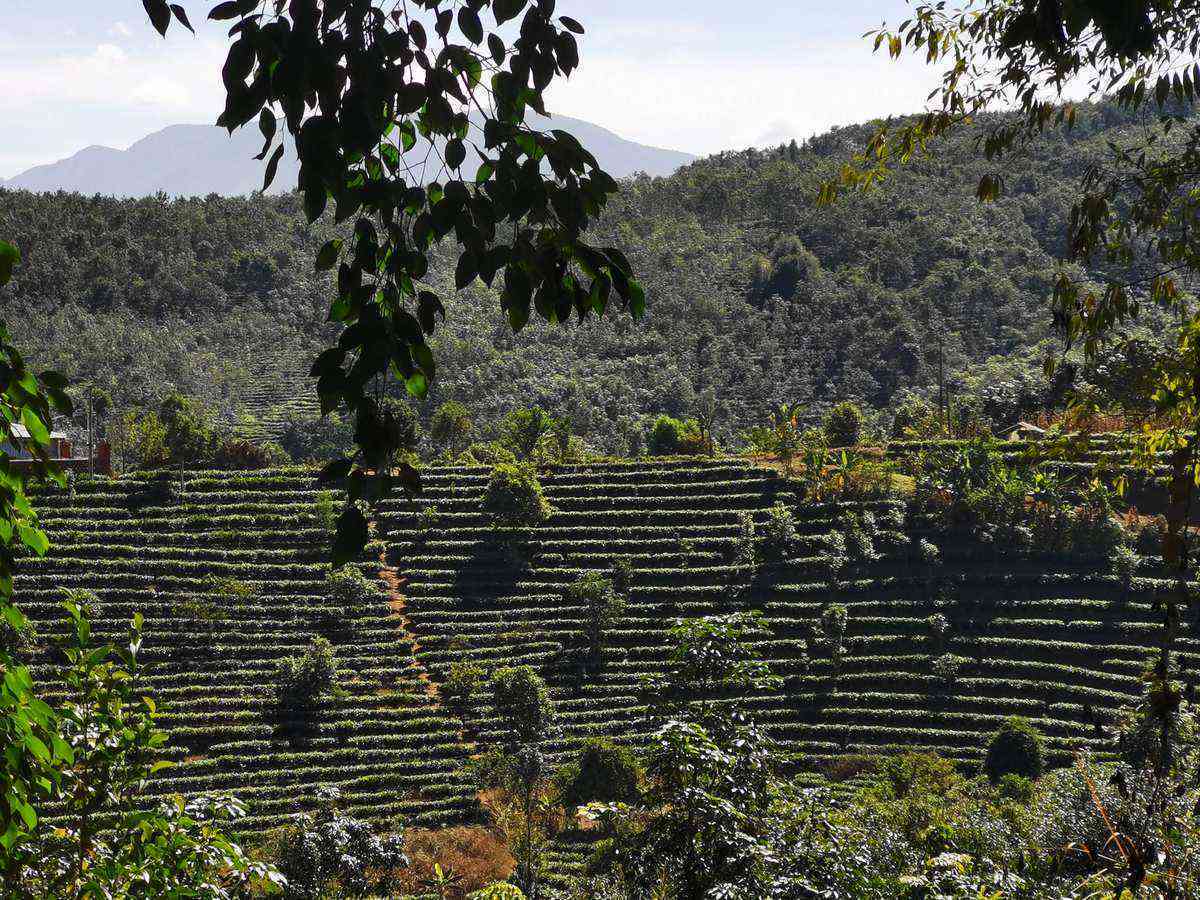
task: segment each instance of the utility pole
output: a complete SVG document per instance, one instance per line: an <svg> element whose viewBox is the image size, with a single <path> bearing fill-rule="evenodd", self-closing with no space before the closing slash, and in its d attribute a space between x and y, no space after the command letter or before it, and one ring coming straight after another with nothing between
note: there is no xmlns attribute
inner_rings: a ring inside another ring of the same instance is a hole
<svg viewBox="0 0 1200 900"><path fill-rule="evenodd" d="M93 434L94 423L93 398L90 391L87 397L87 447L89 466L89 476L94 477L94 432Z"/></svg>

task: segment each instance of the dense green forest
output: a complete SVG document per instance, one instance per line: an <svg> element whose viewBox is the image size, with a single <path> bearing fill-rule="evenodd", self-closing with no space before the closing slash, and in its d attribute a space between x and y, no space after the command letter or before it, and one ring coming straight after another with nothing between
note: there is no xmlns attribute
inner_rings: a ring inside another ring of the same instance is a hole
<svg viewBox="0 0 1200 900"><path fill-rule="evenodd" d="M855 399L886 417L906 391L936 395L941 371L948 391L975 396L998 425L1054 402L1081 375L1071 366L1050 385L1039 370L1049 339L1048 299L1061 254L1068 193L1089 166L1102 160L1138 123L1113 107L1083 109L1071 135L1052 134L1005 163L1006 194L996 203L979 204L972 190L984 170L969 133L960 134L933 159L917 161L875 191L845 197L832 207L817 207L818 184L862 144L870 126L835 130L798 146L720 154L685 167L671 177L629 180L600 225L599 242L613 241L628 254L648 290L650 311L644 327L617 316L558 328L533 323L514 337L501 316L497 297L477 285L447 303L448 318L436 336L440 374L420 412L425 421L445 399L462 400L485 430L516 405L538 404L564 418L596 451L636 452L647 416L690 414L710 396L716 401L716 437L727 445L780 402L800 404L814 420L840 399ZM226 421L271 415L271 407L312 393L307 366L332 334L325 317L331 285L312 270L313 253L335 226L306 227L299 197L114 200L110 198L1 192L0 232L12 236L25 259L13 282L0 293L0 311L35 360L106 388L119 410L156 405L170 388L199 397ZM449 247L428 279L446 295L454 293ZM314 417L315 398L297 415Z"/></svg>

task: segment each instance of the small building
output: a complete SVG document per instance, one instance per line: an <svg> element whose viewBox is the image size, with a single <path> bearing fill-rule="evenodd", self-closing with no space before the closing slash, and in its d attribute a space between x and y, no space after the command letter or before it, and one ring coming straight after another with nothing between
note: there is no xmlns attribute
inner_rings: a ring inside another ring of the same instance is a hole
<svg viewBox="0 0 1200 900"><path fill-rule="evenodd" d="M21 423L16 423L11 426L11 435L18 442L19 446L12 441L6 441L0 448L5 453L14 459L30 459L31 455L25 447L30 440L30 434L27 428ZM73 458L73 448L72 443L66 433L55 429L50 435L50 458L56 460L69 460Z"/></svg>

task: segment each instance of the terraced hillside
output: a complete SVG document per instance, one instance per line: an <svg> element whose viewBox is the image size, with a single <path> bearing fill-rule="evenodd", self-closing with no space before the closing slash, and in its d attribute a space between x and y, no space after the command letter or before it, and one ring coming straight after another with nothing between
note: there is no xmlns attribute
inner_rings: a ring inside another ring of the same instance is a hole
<svg viewBox="0 0 1200 900"><path fill-rule="evenodd" d="M459 768L477 746L437 704L435 685L456 659L537 666L551 682L562 728L553 748L558 754L593 732L635 742L645 729L641 677L663 668L669 627L676 618L761 608L771 627L758 644L785 686L749 700L797 772L839 755L928 747L965 762L980 760L987 738L1003 718L1018 712L1034 720L1047 736L1052 759L1063 763L1074 748L1101 746L1100 728L1138 689L1137 675L1156 636L1155 592L1168 582L1148 559L1128 589L1102 564L1031 554L1019 558L942 541L935 559L916 542L930 533L899 499L860 505L799 505L790 481L737 461L637 461L554 469L541 478L555 512L520 549L505 545L479 509L488 469L446 468L427 471L423 498L389 500L376 516L377 543L360 567L387 590L369 609L333 610L324 592L327 502L306 470L190 475L182 503L164 483L135 478L79 482L74 497L50 492L39 499L54 546L48 559L22 561L17 598L47 634L53 633L62 587L89 587L101 596L101 633L118 638L135 609L146 614L146 671L182 765L165 772L156 792L229 789L251 802L251 826L266 827L301 809L316 783L338 783L354 813L379 822L461 822L476 807L472 788ZM626 557L634 567L630 603L609 641L602 670L581 676L562 652L582 642L582 610L564 604L563 590L584 571L607 570L615 557ZM337 647L345 693L299 721L280 721L273 702L273 673L279 657L300 652L314 633L325 633ZM754 572L731 563L745 511L762 524L777 501L793 508L801 535L796 558ZM865 510L875 516L874 553L854 559L830 556L845 513ZM821 613L834 602L847 606L848 622L840 667L816 634ZM1179 643L1186 669L1200 665L1194 622ZM479 741L495 733L487 699L479 695ZM944 615L949 628L940 642L930 631L932 615ZM53 658L48 650L37 659L37 674L49 681ZM558 874L568 875L581 857L564 849Z"/></svg>
<svg viewBox="0 0 1200 900"><path fill-rule="evenodd" d="M978 547L942 545L938 562L918 562L914 539L927 533L898 500L860 505L797 505L788 481L737 462L683 463L649 462L561 469L542 477L547 497L558 511L536 534L532 564L519 570L478 511L486 470L444 470L427 479L427 495L417 504L437 511L436 525L424 532L412 503L393 500L382 513L391 557L407 578L407 612L420 647L418 657L436 678L460 657L498 663L525 662L545 669L554 687L563 726L561 747L594 732L637 737L644 709L639 679L663 666L669 625L677 618L761 608L772 627L758 645L786 686L752 699L758 716L799 767L847 753L872 753L926 747L963 761L980 760L987 738L1007 715L1023 714L1043 728L1053 757L1062 763L1075 748L1100 745L1097 725L1135 694L1145 655L1156 639L1157 617L1151 610L1154 591L1167 583L1146 559L1128 593L1106 566L1075 560L981 554ZM614 556L627 556L635 567L632 595L602 672L580 683L556 669L560 650L581 643L581 610L564 606L561 593L583 571L608 568ZM749 510L761 523L776 500L793 506L802 538L800 557L751 577L728 562L739 532L738 511ZM874 560L846 561L834 584L829 579L828 537L847 511L869 509L879 522ZM849 616L840 672L813 636L822 610L831 603L845 603ZM928 617L946 615L950 628L942 646L934 647ZM1190 629L1181 642L1183 664L1194 667L1198 646ZM948 654L961 658L957 674L936 672L935 659Z"/></svg>
<svg viewBox="0 0 1200 900"><path fill-rule="evenodd" d="M242 475L208 472L189 477L183 503L173 498L171 484L136 478L79 483L73 503L61 492L40 497L41 514L54 548L47 559L22 561L16 581L17 599L47 638L58 629L63 588L92 588L101 600L100 635L121 639L135 610L144 613L147 637L141 659L180 765L164 771L156 792L219 790L234 792L251 804L250 827L266 827L300 810L318 783L337 784L357 814L378 821L438 822L460 817L472 800L456 772L464 753L453 723L432 704L411 644L385 597L367 609L332 610L324 590L329 529L322 526L322 499L311 472L296 470ZM317 633L324 633L336 646L345 696L325 702L320 710L282 721L275 708L274 673L280 657L301 653ZM33 671L49 680L49 651ZM380 565L366 563L364 573L378 578Z"/></svg>

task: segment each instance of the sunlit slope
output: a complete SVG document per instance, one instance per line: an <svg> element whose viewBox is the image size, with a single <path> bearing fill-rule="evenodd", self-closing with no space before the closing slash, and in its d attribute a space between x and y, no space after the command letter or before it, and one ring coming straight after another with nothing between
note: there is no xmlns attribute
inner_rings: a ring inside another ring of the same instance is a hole
<svg viewBox="0 0 1200 900"><path fill-rule="evenodd" d="M54 548L47 559L22 561L16 581L17 600L47 635L58 629L45 624L59 618L62 587L86 587L98 592L102 607L99 631L120 640L135 610L145 615L143 682L157 700L180 765L163 772L155 792L232 791L251 805L251 826L268 826L297 811L319 783L338 784L353 811L369 819L437 822L461 816L471 798L455 773L464 753L453 723L433 705L408 641L385 597L366 610L330 610L324 582L329 534L319 523L319 492L312 472L296 470L253 474L211 473L188 477L184 503L177 503L162 487L138 478L80 483L73 505L63 494L42 497L39 505ZM291 718L277 713L274 672L281 657L302 653L314 634L325 634L337 648L344 696L323 701L318 708ZM49 677L50 653L43 653L34 673ZM378 577L379 564L363 563L364 573Z"/></svg>
<svg viewBox="0 0 1200 900"><path fill-rule="evenodd" d="M1064 763L1073 749L1100 746L1099 726L1136 692L1139 672L1157 637L1153 595L1169 584L1147 559L1128 594L1104 565L1035 556L1019 560L934 538L901 503L799 505L789 483L770 472L735 462L639 463L559 469L541 479L556 513L535 534L530 566L515 570L511 553L497 542L478 507L488 475L484 469L438 473L417 505L437 510L436 525L424 532L409 502L392 501L383 513L392 557L408 578L408 612L421 647L419 659L436 677L458 658L501 664L524 662L543 669L554 687L565 743L595 732L629 738L645 731L641 678L663 667L669 626L678 618L759 609L766 613L772 631L758 642L761 653L784 680L784 689L752 698L749 705L799 766L840 754L891 752L917 747L934 749L962 761L980 760L989 734L1010 714L1026 715L1044 729L1053 758ZM562 591L588 569L607 570L614 556L628 556L636 569L629 607L614 633L603 669L582 679L560 670L561 650L582 643L582 610L564 605ZM748 576L731 565L740 511L749 510L761 522L776 500L793 507L801 537L796 559ZM839 529L844 513L864 508L873 512L879 524L875 561L846 562L835 584L829 581L826 535ZM844 659L836 679L830 654L812 637L822 610L829 603L845 603L849 613ZM914 539L928 534L939 542L940 561L932 566L915 561ZM943 647L932 640L928 619L936 613L946 616L951 626ZM934 660L946 653L961 657L957 677L936 675ZM1184 665L1193 662L1196 645L1189 629L1182 642Z"/></svg>
<svg viewBox="0 0 1200 900"><path fill-rule="evenodd" d="M324 592L326 528L312 471L190 474L183 503L161 484L138 478L79 482L74 497L49 492L38 500L54 546L46 560L21 560L16 595L43 633L34 673L50 686L62 588L89 587L101 597L100 633L119 640L135 610L146 616L143 682L156 696L180 765L164 772L154 792L232 790L251 804L251 827L265 828L300 810L318 783L339 784L353 812L379 822L455 823L471 816L476 800L460 765L496 731L489 700L479 694L477 729L464 736L457 719L438 706L434 687L455 660L534 665L549 678L560 715L555 754L591 733L634 741L647 730L642 677L663 669L669 625L678 618L760 608L771 625L757 643L785 686L747 701L797 769L840 755L930 748L964 761L979 760L991 732L1006 715L1025 714L1045 732L1053 761L1066 762L1073 749L1102 746L1101 728L1138 689L1138 673L1157 636L1153 595L1169 586L1164 572L1145 559L1128 594L1104 565L1036 555L1018 559L938 539L941 560L932 565L916 561L913 538L931 536L899 500L867 504L879 524L872 561L845 561L836 582L829 579L828 539L850 506L799 504L792 484L772 472L734 461L636 462L554 469L541 478L555 513L519 552L506 547L479 510L487 469L428 469L422 498L388 500L374 522L377 543L359 565L386 590L365 610L333 610ZM630 603L607 644L603 668L581 676L564 663L564 650L582 644L583 611L563 603L563 590L582 572L607 569L618 555L634 566ZM314 634L325 634L336 646L345 693L298 717L281 717L274 702L274 671L280 657L300 653ZM777 500L793 508L801 536L795 559L751 573L731 565L741 511L762 521ZM812 630L825 606L835 602L847 605L849 618L840 673ZM1183 629L1181 661L1189 672L1199 663L1192 621ZM933 644L928 619L938 613L951 624L943 647ZM955 678L938 675L933 661L948 653L962 658Z"/></svg>

